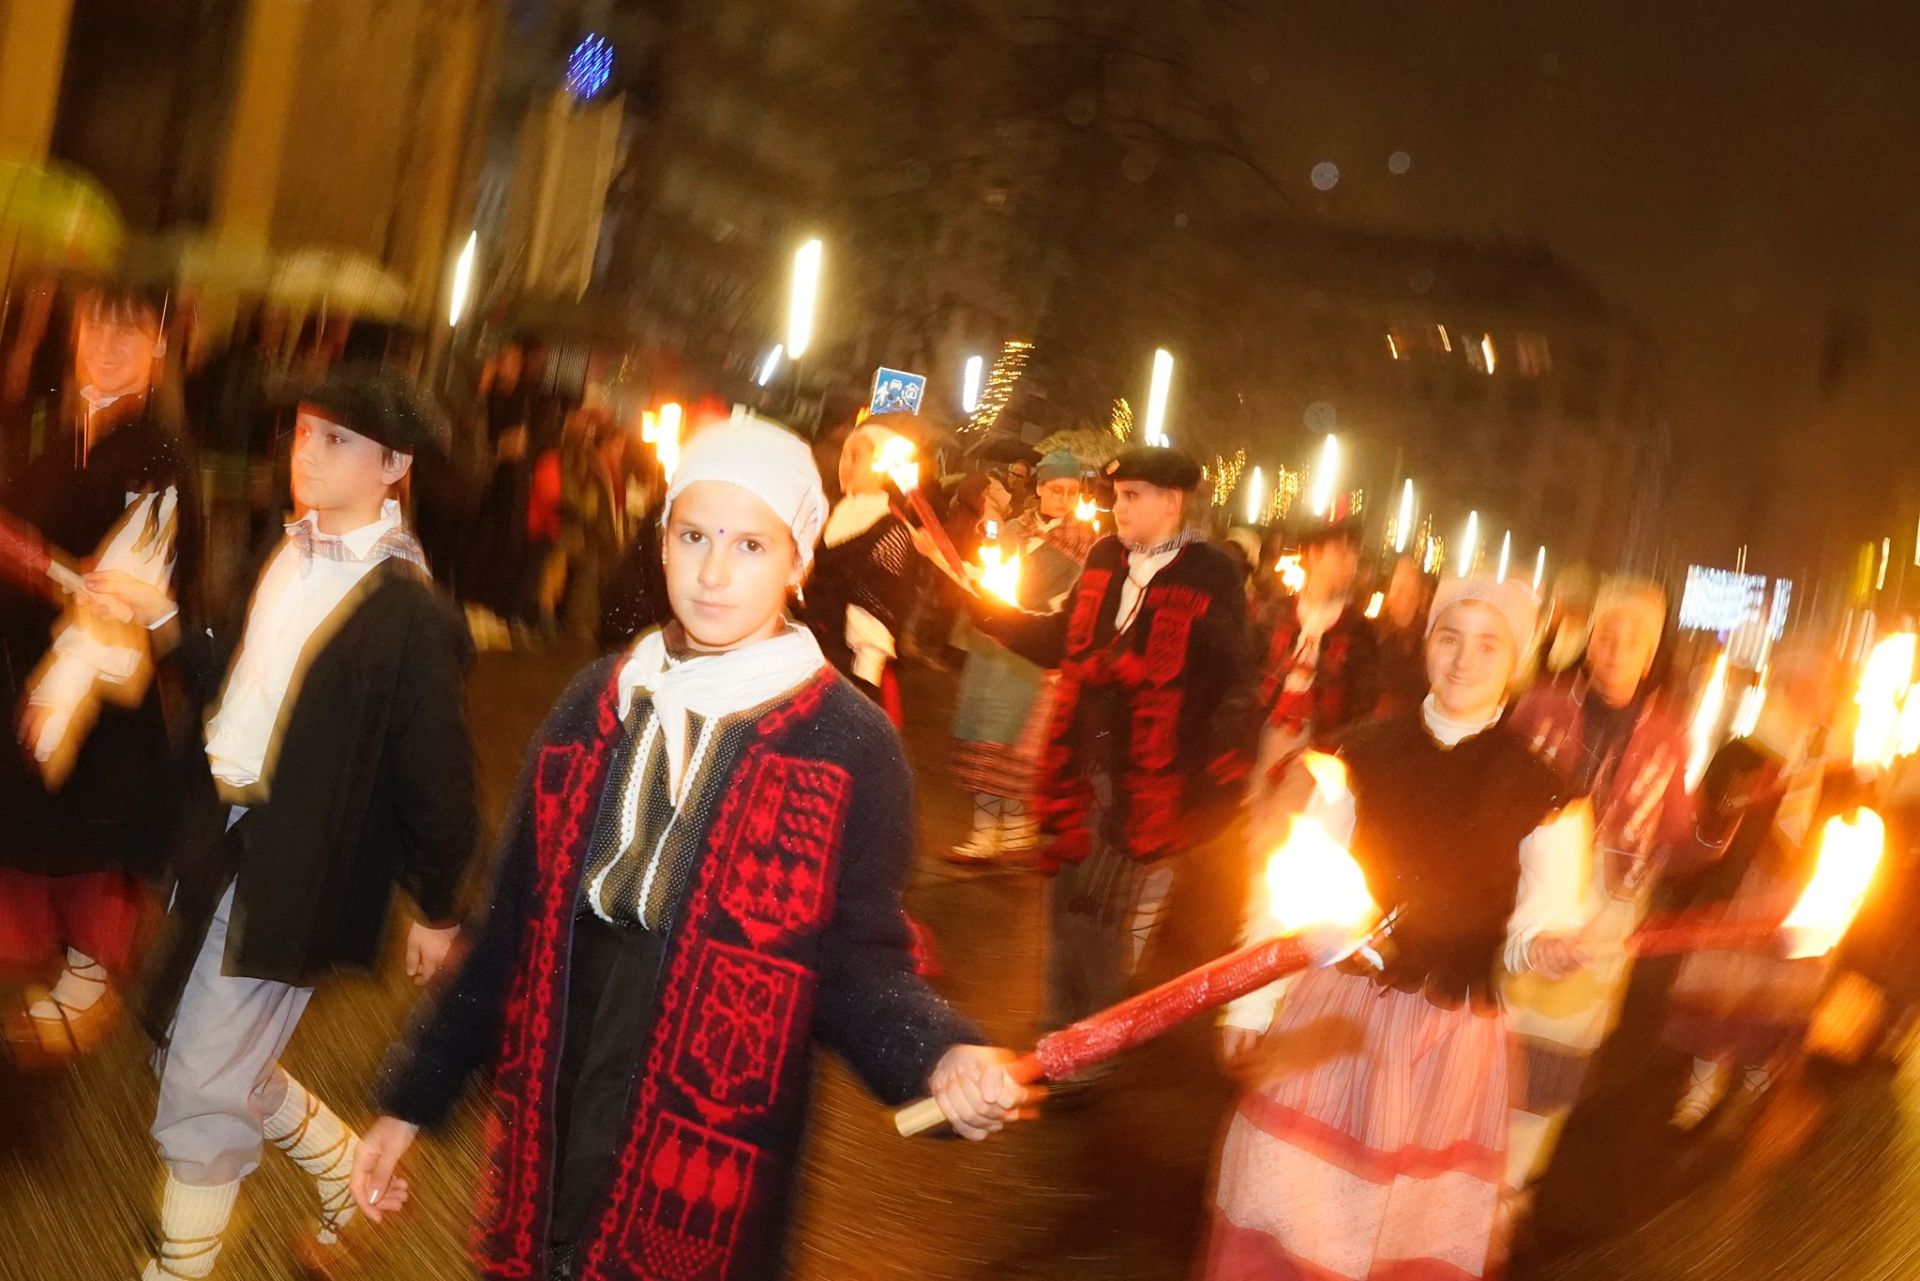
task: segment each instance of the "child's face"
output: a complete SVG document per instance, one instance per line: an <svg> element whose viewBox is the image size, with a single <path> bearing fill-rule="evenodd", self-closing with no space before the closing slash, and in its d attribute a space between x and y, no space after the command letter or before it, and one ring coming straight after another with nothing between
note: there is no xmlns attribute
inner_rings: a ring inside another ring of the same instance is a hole
<svg viewBox="0 0 1920 1281"><path fill-rule="evenodd" d="M1479 601L1464 601L1449 605L1435 621L1426 644L1426 663L1433 697L1440 712L1452 719L1470 721L1490 716L1499 708L1516 664L1517 654L1505 617L1491 606Z"/></svg>
<svg viewBox="0 0 1920 1281"><path fill-rule="evenodd" d="M297 415L292 450L290 477L295 502L301 510L356 512L375 511L410 467L411 455L390 451L375 441L304 408Z"/></svg>
<svg viewBox="0 0 1920 1281"><path fill-rule="evenodd" d="M756 495L731 483L705 481L692 484L672 502L664 545L667 587L672 610L696 648L715 650L728 649L773 636L783 627L788 594L798 583L802 572L793 536L787 525Z"/></svg>

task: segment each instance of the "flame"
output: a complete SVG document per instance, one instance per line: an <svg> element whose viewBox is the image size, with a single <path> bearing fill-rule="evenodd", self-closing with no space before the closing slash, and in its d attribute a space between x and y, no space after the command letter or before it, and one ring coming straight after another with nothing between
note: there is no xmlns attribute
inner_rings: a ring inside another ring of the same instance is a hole
<svg viewBox="0 0 1920 1281"><path fill-rule="evenodd" d="M1371 596L1364 611L1364 617L1371 620L1379 618L1384 602L1384 593L1375 591Z"/></svg>
<svg viewBox="0 0 1920 1281"><path fill-rule="evenodd" d="M1837 946L1855 917L1871 884L1884 849L1884 823L1875 810L1860 807L1849 818L1837 815L1828 819L1821 831L1815 870L1806 888L1781 926L1790 941L1790 956L1798 958L1822 955Z"/></svg>
<svg viewBox="0 0 1920 1281"><path fill-rule="evenodd" d="M1348 789L1348 771L1343 761L1331 754L1315 751L1305 751L1300 758L1301 764L1313 779L1322 799L1329 803L1336 802Z"/></svg>
<svg viewBox="0 0 1920 1281"><path fill-rule="evenodd" d="M1011 604L1018 604L1021 567L1021 558L1019 553L1007 558L999 544L989 542L981 544L980 553L981 568L980 583L983 588Z"/></svg>
<svg viewBox="0 0 1920 1281"><path fill-rule="evenodd" d="M1896 633L1877 641L1862 669L1854 701L1859 710L1853 744L1853 761L1856 767L1889 767L1901 752L1901 744L1910 732L1920 732L1920 727L1908 726L1907 705L1912 703L1916 639L1914 633Z"/></svg>
<svg viewBox="0 0 1920 1281"><path fill-rule="evenodd" d="M1264 872L1269 915L1282 933L1295 933L1314 927L1336 926L1351 929L1356 941L1376 923L1380 913L1371 896L1362 870L1344 847L1334 840L1317 818L1303 815L1295 819L1283 844L1270 856Z"/></svg>
<svg viewBox="0 0 1920 1281"><path fill-rule="evenodd" d="M919 482L919 467L916 448L911 440L899 435L891 435L875 449L871 470L890 476L896 486L903 493L913 490Z"/></svg>
<svg viewBox="0 0 1920 1281"><path fill-rule="evenodd" d="M1716 659L1693 719L1688 735L1690 748L1686 776L1687 787L1691 791L1698 783L1717 744L1715 740L1726 701L1727 657L1724 650Z"/></svg>
<svg viewBox="0 0 1920 1281"><path fill-rule="evenodd" d="M1275 572L1281 575L1283 586L1289 591L1297 593L1305 587L1306 576L1301 556L1297 553L1289 553L1281 556L1276 564Z"/></svg>
<svg viewBox="0 0 1920 1281"><path fill-rule="evenodd" d="M1075 515L1077 519L1090 525L1097 524L1097 506L1091 497L1083 497L1076 502Z"/></svg>

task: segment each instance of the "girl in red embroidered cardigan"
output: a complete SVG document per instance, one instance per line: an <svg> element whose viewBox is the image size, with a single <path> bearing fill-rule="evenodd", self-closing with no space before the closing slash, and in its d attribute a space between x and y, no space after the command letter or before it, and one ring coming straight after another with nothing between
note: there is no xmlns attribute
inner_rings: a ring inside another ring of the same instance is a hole
<svg viewBox="0 0 1920 1281"><path fill-rule="evenodd" d="M482 1277L757 1278L778 1276L816 1039L841 1054L879 1096L893 1103L930 1090L960 1134L981 1139L1011 1119L1025 1095L973 1029L916 975L899 893L913 841L911 777L886 715L828 666L812 633L787 621L786 594L800 581L826 508L806 444L773 425L745 418L695 437L667 494L665 561L675 621L579 676L536 737L511 815L491 910L473 951L385 1080L382 1118L365 1135L352 1192L376 1223L408 1198L394 1166L421 1126L442 1122L469 1076L492 1065L494 1108L473 1262Z"/></svg>

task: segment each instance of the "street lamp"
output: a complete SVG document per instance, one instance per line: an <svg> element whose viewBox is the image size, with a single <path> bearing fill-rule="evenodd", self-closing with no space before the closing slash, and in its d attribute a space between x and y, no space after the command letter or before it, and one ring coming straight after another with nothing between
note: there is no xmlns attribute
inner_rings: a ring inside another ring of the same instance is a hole
<svg viewBox="0 0 1920 1281"><path fill-rule="evenodd" d="M1504 532L1498 564L1497 581L1504 582L1509 567L1511 550L1511 530Z"/></svg>
<svg viewBox="0 0 1920 1281"><path fill-rule="evenodd" d="M1326 517L1332 510L1339 457L1339 448L1336 435L1329 434L1325 439L1319 464L1316 468L1310 507L1312 514L1317 517Z"/></svg>
<svg viewBox="0 0 1920 1281"><path fill-rule="evenodd" d="M1459 572L1463 577L1471 574L1474 561L1478 533L1477 526L1477 511L1470 511L1462 542L1460 566Z"/></svg>
<svg viewBox="0 0 1920 1281"><path fill-rule="evenodd" d="M961 402L964 413L973 414L978 410L981 397L984 363L983 357L977 354L968 357L964 365Z"/></svg>
<svg viewBox="0 0 1920 1281"><path fill-rule="evenodd" d="M1154 351L1148 401L1145 416L1141 421L1144 443L1151 445L1166 445L1165 420L1175 360L1165 348L1159 348Z"/></svg>
<svg viewBox="0 0 1920 1281"><path fill-rule="evenodd" d="M1533 578L1532 587L1536 596L1540 593L1544 577L1545 561L1545 549L1542 544L1538 550Z"/></svg>
<svg viewBox="0 0 1920 1281"><path fill-rule="evenodd" d="M1248 483L1247 521L1251 524L1261 524L1261 511L1264 494L1264 476L1261 468L1257 465L1252 468Z"/></svg>
<svg viewBox="0 0 1920 1281"><path fill-rule="evenodd" d="M451 285L448 323L450 327L458 327L470 297L477 256L477 231L473 231L469 236L455 264Z"/></svg>
<svg viewBox="0 0 1920 1281"><path fill-rule="evenodd" d="M811 343L819 287L823 249L822 241L816 238L804 243L795 253L785 351L789 358L797 361L804 355Z"/></svg>
<svg viewBox="0 0 1920 1281"><path fill-rule="evenodd" d="M1409 478L1404 481L1401 496L1395 538L1395 553L1404 553L1409 545L1414 513L1414 488L1412 480Z"/></svg>
<svg viewBox="0 0 1920 1281"><path fill-rule="evenodd" d="M761 387L768 386L776 373L784 354L784 344L776 343L769 351L763 361L754 381Z"/></svg>

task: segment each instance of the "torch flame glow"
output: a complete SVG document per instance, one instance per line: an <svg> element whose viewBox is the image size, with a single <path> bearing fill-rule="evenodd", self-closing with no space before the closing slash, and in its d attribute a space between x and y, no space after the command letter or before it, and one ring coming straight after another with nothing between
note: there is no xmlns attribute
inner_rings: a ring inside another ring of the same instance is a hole
<svg viewBox="0 0 1920 1281"><path fill-rule="evenodd" d="M997 543L983 543L980 549L981 570L980 583L983 588L1011 604L1018 604L1021 567L1021 557L1017 553L1008 558Z"/></svg>
<svg viewBox="0 0 1920 1281"><path fill-rule="evenodd" d="M1380 915L1370 893L1362 869L1316 818L1303 816L1296 818L1284 843L1270 857L1264 870L1270 917L1284 934L1319 926L1349 927L1357 937L1370 930Z"/></svg>
<svg viewBox="0 0 1920 1281"><path fill-rule="evenodd" d="M1829 818L1822 829L1814 874L1781 928L1791 942L1790 955L1797 958L1822 955L1837 946L1858 912L1872 882L1884 848L1884 822L1873 809L1860 808L1850 818L1837 815Z"/></svg>
<svg viewBox="0 0 1920 1281"><path fill-rule="evenodd" d="M1092 497L1083 497L1077 501L1075 508L1075 515L1077 519L1090 525L1095 524L1097 520L1097 507Z"/></svg>
<svg viewBox="0 0 1920 1281"><path fill-rule="evenodd" d="M891 435L875 450L871 470L889 475L903 494L918 486L919 468L916 449L912 441L903 436Z"/></svg>
<svg viewBox="0 0 1920 1281"><path fill-rule="evenodd" d="M1912 633L1896 633L1877 641L1862 670L1854 701L1859 708L1853 748L1853 760L1856 767L1889 767L1899 753L1907 718L1905 704L1914 701L1911 694L1916 653L1916 636Z"/></svg>

